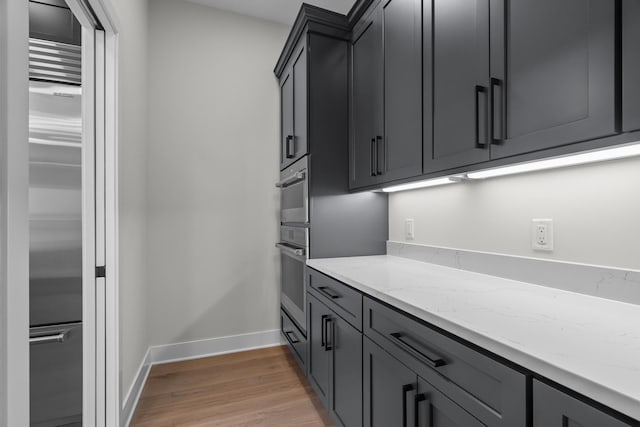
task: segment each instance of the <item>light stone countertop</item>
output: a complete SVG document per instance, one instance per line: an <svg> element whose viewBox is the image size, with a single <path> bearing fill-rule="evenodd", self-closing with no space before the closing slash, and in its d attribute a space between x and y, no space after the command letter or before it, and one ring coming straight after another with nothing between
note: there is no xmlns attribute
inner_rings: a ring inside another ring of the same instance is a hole
<svg viewBox="0 0 640 427"><path fill-rule="evenodd" d="M374 297L441 328L534 372L595 400L635 419L640 421L640 306L595 297L388 255L375 256L317 259L308 260L307 265Z"/></svg>

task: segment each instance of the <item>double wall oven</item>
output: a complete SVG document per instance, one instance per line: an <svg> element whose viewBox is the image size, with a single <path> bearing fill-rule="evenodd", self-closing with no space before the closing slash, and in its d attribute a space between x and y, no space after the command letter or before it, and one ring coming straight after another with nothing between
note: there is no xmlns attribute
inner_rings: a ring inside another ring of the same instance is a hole
<svg viewBox="0 0 640 427"><path fill-rule="evenodd" d="M281 257L281 305L302 332L306 334L306 279L305 268L309 245L309 210L308 161L307 157L303 157L290 166L280 172L280 180L276 185L280 190L281 205L280 222L280 241L275 245L280 249Z"/></svg>

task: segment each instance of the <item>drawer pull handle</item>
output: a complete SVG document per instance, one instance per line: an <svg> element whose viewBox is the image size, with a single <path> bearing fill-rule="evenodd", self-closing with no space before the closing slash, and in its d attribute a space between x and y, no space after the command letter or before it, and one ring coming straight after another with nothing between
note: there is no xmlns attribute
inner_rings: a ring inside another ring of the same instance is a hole
<svg viewBox="0 0 640 427"><path fill-rule="evenodd" d="M415 415L415 427L420 427L419 418L419 414L420 404L428 400L426 394L422 393L415 396L415 409L414 407ZM430 421L429 425L431 425L431 414L430 414L426 417Z"/></svg>
<svg viewBox="0 0 640 427"><path fill-rule="evenodd" d="M318 287L319 292L320 291L327 296L332 299L336 299L341 298L341 296L330 288L325 286L321 286L323 287Z"/></svg>
<svg viewBox="0 0 640 427"><path fill-rule="evenodd" d="M293 331L285 331L285 335L290 344L296 344L300 342L300 341L297 337Z"/></svg>
<svg viewBox="0 0 640 427"><path fill-rule="evenodd" d="M390 334L400 346L407 350L415 356L416 356L422 360L427 364L433 368L437 368L446 365L446 361L437 356L432 354L428 355L418 349L406 341L406 340L402 333L398 332Z"/></svg>
<svg viewBox="0 0 640 427"><path fill-rule="evenodd" d="M402 427L407 427L407 393L414 390L415 386L412 384L406 384L402 386L402 402L403 406L402 413Z"/></svg>

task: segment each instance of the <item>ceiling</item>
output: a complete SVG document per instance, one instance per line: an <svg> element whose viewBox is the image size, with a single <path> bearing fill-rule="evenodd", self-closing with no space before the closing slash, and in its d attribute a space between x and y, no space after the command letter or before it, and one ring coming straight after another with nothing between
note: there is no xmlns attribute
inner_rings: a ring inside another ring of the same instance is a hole
<svg viewBox="0 0 640 427"><path fill-rule="evenodd" d="M292 26L303 0L187 0L192 2L221 9L280 23ZM303 2L341 13L346 14L356 0L306 0Z"/></svg>

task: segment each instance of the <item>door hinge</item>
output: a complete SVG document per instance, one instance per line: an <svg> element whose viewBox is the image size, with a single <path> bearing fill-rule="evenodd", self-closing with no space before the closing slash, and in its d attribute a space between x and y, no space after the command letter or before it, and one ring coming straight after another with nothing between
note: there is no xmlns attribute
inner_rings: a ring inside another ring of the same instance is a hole
<svg viewBox="0 0 640 427"><path fill-rule="evenodd" d="M104 266L96 266L95 270L96 278L105 278L106 276L106 267Z"/></svg>

